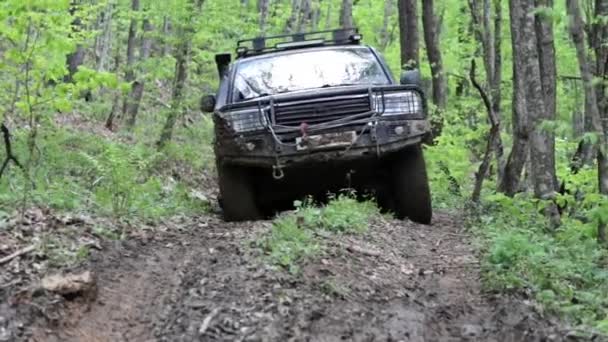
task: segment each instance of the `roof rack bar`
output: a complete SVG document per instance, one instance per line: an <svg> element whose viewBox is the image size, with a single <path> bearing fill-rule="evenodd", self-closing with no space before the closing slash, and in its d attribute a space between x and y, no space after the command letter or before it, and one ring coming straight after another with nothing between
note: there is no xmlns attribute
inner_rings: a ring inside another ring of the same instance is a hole
<svg viewBox="0 0 608 342"><path fill-rule="evenodd" d="M357 28L346 28L342 29L328 30L290 34L286 34L271 36L259 37L237 41L237 58L257 55L284 50L291 48L307 46L306 42L310 42L310 46L318 46L320 41L322 41L321 45L333 46L338 45L342 45L359 44L362 37Z"/></svg>

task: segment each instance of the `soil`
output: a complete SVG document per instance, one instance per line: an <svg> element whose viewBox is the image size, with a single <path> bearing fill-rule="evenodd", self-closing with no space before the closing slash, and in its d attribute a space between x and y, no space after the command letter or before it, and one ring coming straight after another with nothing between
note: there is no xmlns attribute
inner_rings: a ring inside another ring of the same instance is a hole
<svg viewBox="0 0 608 342"><path fill-rule="evenodd" d="M20 339L35 341L571 341L578 340L565 327L538 312L533 304L522 299L489 294L482 290L479 263L458 215L438 212L431 226L380 218L373 223L367 233L361 235L323 236L326 249L322 255L303 264L296 274L270 267L254 241L271 227L269 222L228 224L211 215L184 222L181 230L145 234L125 242L105 243L102 250L93 251L89 262L72 271L91 270L96 274L97 297L47 300L48 310L28 310L30 316L15 311L20 305L3 305L0 309L0 330L18 326ZM19 325L11 317L21 317Z"/></svg>

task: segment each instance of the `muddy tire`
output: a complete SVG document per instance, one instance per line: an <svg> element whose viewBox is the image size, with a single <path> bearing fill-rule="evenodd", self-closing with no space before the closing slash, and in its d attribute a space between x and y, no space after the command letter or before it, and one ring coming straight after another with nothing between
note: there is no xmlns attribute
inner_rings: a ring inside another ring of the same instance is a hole
<svg viewBox="0 0 608 342"><path fill-rule="evenodd" d="M255 197L255 193L249 170L245 168L226 164L218 164L218 173L220 193L220 204L223 214L224 221L251 221L261 219L262 215L256 204Z"/></svg>
<svg viewBox="0 0 608 342"><path fill-rule="evenodd" d="M408 218L415 222L423 224L430 224L432 217L432 211L431 196L423 153L420 145L416 145L396 154L391 163L391 177L393 189L393 210L397 218L401 219Z"/></svg>

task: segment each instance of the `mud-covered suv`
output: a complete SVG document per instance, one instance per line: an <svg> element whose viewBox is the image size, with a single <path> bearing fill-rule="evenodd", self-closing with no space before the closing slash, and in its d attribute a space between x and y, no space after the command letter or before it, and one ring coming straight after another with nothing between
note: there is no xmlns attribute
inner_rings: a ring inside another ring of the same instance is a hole
<svg viewBox="0 0 608 342"><path fill-rule="evenodd" d="M217 95L204 96L201 101L201 111L214 113L215 133L215 152L219 179L220 203L226 221L238 221L260 219L292 206L295 200L310 196L318 198L347 189L355 189L357 194L372 194L384 210L393 212L399 218L409 217L413 221L430 224L432 214L430 193L421 143L431 130L426 117L426 99L420 87L419 73L415 70L403 72L399 81L395 80L382 56L374 48L360 44L361 36L356 29L337 30L258 38L238 42L236 60L232 62L230 54L220 54L215 57L221 81Z"/></svg>

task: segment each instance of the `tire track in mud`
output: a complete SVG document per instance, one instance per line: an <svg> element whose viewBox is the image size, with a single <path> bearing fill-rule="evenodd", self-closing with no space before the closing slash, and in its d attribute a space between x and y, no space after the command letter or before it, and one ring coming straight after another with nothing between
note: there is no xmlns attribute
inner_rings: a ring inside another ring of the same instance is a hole
<svg viewBox="0 0 608 342"><path fill-rule="evenodd" d="M98 273L98 297L90 305L70 301L62 307L62 318L53 325L41 324L33 330L33 341L245 341L569 341L560 326L539 315L532 306L518 299L485 295L481 290L478 262L457 217L439 213L430 227L407 222L378 220L361 236L322 237L327 248L324 255L303 265L299 276L271 269L264 262L260 251L251 244L255 237L269 229L269 222L228 224L209 216L183 230L189 233L167 234L97 254L88 266Z"/></svg>

